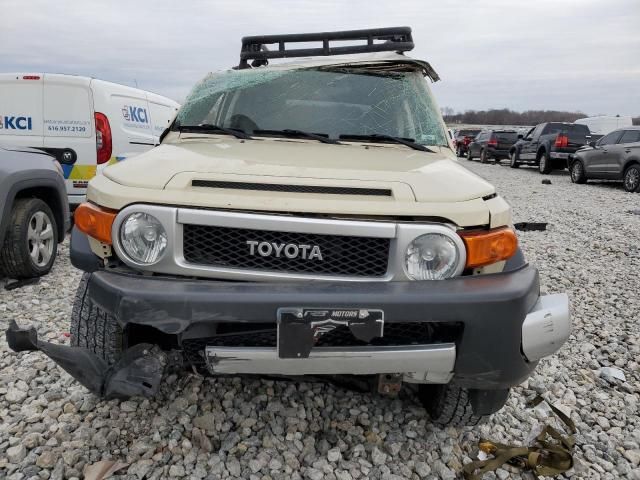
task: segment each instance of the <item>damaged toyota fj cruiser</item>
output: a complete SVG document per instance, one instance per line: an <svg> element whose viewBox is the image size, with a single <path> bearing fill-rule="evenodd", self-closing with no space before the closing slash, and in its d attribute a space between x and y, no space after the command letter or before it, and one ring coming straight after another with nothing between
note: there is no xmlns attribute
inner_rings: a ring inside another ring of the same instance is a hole
<svg viewBox="0 0 640 480"><path fill-rule="evenodd" d="M503 407L510 388L530 376L540 358L554 353L568 337L570 326L567 295L540 295L537 269L525 262L511 224L511 210L491 185L459 165L448 143L444 124L425 78L439 80L429 63L403 55L414 46L409 27L329 33L244 38L240 65L227 72L208 76L194 88L158 148L108 169L90 182L86 202L76 212L71 248L72 264L85 271L72 313L70 347L39 341L34 329L24 330L13 323L6 335L13 350L42 350L94 392L108 397L155 393L166 366L178 365L215 374L255 374L275 376L362 376L384 393L396 392L404 382L419 385L418 394L434 421L440 424L472 424ZM321 42L320 48L289 48L297 42ZM270 58L315 57L268 65ZM344 40L360 41L345 47Z"/></svg>

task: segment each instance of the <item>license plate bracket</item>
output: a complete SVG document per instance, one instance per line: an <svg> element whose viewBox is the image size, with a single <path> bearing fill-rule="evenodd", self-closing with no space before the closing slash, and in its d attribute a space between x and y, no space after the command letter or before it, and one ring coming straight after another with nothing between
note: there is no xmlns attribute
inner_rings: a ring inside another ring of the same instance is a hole
<svg viewBox="0 0 640 480"><path fill-rule="evenodd" d="M384 332L384 312L379 309L341 308L300 308L280 308L277 313L277 348L279 358L308 358L312 349L320 337L341 326L347 326L356 339L369 343L374 338L382 337Z"/></svg>

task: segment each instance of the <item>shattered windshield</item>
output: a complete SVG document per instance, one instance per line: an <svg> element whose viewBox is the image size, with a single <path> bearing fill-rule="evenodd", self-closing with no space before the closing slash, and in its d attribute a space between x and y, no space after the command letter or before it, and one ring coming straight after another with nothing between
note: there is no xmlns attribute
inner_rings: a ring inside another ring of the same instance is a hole
<svg viewBox="0 0 640 480"><path fill-rule="evenodd" d="M308 69L284 70L241 70L209 75L194 88L178 114L174 130L184 126L211 125L243 131L250 134L257 130L281 131L294 129L324 135L336 140L342 135L387 135L409 139L423 145L447 145L444 127L439 113L422 73L412 68L401 71L378 68L351 66L333 66Z"/></svg>

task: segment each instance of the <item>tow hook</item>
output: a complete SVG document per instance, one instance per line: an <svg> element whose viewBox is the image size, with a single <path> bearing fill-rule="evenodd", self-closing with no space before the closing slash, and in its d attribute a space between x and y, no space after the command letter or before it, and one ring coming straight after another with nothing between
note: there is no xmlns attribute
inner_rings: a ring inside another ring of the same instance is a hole
<svg viewBox="0 0 640 480"><path fill-rule="evenodd" d="M103 359L86 348L61 345L39 340L36 329L32 327L24 329L20 328L12 319L5 335L9 346L14 352L39 351L45 354L90 391L107 399L117 398L124 399L136 396L153 397L158 389L169 358L158 346L150 344L137 344L125 350L116 362L110 365Z"/></svg>
<svg viewBox="0 0 640 480"><path fill-rule="evenodd" d="M401 389L402 385L402 374L379 374L378 377L378 393L382 394L387 396L394 397L398 395Z"/></svg>

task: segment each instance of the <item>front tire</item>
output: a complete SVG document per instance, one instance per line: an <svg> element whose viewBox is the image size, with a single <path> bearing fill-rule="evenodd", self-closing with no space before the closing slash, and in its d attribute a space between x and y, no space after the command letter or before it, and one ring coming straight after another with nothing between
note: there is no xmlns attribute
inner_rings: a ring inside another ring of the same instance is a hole
<svg viewBox="0 0 640 480"><path fill-rule="evenodd" d="M571 164L569 169L572 182L578 184L582 184L586 183L587 179L585 172L583 163L578 159Z"/></svg>
<svg viewBox="0 0 640 480"><path fill-rule="evenodd" d="M480 162L484 164L487 163L487 154L485 149L482 149L480 155Z"/></svg>
<svg viewBox="0 0 640 480"><path fill-rule="evenodd" d="M623 178L623 183L624 187L627 192L640 192L640 165L634 164L626 168Z"/></svg>
<svg viewBox="0 0 640 480"><path fill-rule="evenodd" d="M488 410L484 412L476 412L474 408L473 396L479 397L484 392L460 387L454 384L421 384L418 393L419 398L434 423L440 426L452 426L456 427L469 426L474 426L488 418L490 414L499 410L504 406L508 397L508 390L501 391L498 395L494 395L490 405L483 405Z"/></svg>
<svg viewBox="0 0 640 480"><path fill-rule="evenodd" d="M464 156L462 150L461 151L460 146L456 146L456 156L458 157L462 157Z"/></svg>
<svg viewBox="0 0 640 480"><path fill-rule="evenodd" d="M511 152L510 153L510 164L509 164L511 168L519 168L520 164L520 162L518 160L518 156L516 151L515 150Z"/></svg>
<svg viewBox="0 0 640 480"><path fill-rule="evenodd" d="M472 161L473 157L472 157L470 148L468 148L467 151L466 156L466 158L468 161Z"/></svg>
<svg viewBox="0 0 640 480"><path fill-rule="evenodd" d="M71 321L71 345L86 348L99 356L109 364L113 364L121 355L123 348L123 332L116 318L93 303L88 294L88 285L90 274L84 273L80 281L72 310Z"/></svg>
<svg viewBox="0 0 640 480"><path fill-rule="evenodd" d="M540 153L538 166L539 168L539 172L542 174L548 174L552 171L552 167L547 153L543 151L543 152Z"/></svg>
<svg viewBox="0 0 640 480"><path fill-rule="evenodd" d="M57 254L58 234L58 227L54 216L48 205L43 201L37 198L23 198L16 200L11 213L11 218L6 233L3 246L0 250L0 272L11 278L21 279L38 277L46 274L51 270Z"/></svg>

